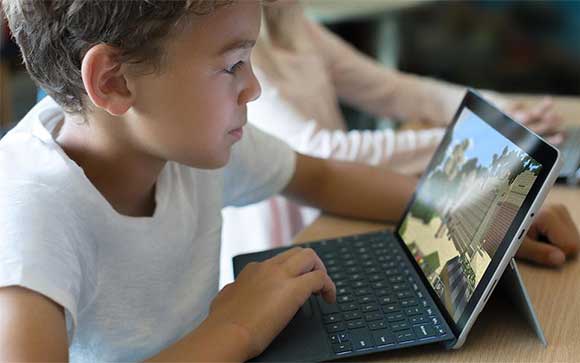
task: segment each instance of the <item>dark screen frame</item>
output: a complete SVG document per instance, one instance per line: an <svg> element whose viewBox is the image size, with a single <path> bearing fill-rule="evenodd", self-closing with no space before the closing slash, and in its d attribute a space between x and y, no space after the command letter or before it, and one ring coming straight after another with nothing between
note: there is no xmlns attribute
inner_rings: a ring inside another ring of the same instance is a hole
<svg viewBox="0 0 580 363"><path fill-rule="evenodd" d="M492 259L482 278L478 284L458 322L455 322L431 285L401 236L400 230L425 181L429 171L433 169L435 160L440 153L444 151L446 143L442 141L418 183L417 187L406 209L395 230L395 235L436 304L456 336L459 337L463 331L469 318L473 313L484 292L485 288L491 283L492 278L516 233L526 217L531 206L558 160L559 154L558 150L549 144L540 137L487 102L473 90L468 90L445 133L443 140L450 138L453 130L463 110L468 109L531 157L541 164L540 172Z"/></svg>

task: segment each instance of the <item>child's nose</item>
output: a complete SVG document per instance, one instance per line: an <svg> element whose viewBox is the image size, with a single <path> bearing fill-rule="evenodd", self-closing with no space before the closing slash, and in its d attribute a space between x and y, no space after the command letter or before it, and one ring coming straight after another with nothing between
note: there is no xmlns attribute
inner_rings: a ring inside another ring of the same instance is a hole
<svg viewBox="0 0 580 363"><path fill-rule="evenodd" d="M245 88L240 95L239 102L240 106L245 104L253 101L257 99L261 94L261 87L257 78L251 69L249 72L248 82Z"/></svg>

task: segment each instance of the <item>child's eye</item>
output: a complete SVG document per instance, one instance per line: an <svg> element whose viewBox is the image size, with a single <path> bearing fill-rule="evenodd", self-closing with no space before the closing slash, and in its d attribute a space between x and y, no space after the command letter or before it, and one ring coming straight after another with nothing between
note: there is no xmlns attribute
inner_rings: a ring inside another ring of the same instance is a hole
<svg viewBox="0 0 580 363"><path fill-rule="evenodd" d="M244 63L243 61L240 61L230 67L225 69L225 72L229 74L235 74L236 70L241 67Z"/></svg>

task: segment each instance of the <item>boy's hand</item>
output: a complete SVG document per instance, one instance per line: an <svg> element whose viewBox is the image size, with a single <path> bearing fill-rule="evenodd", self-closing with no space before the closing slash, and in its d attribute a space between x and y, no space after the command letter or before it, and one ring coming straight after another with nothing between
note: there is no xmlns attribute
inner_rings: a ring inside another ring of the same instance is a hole
<svg viewBox="0 0 580 363"><path fill-rule="evenodd" d="M524 241L521 246L516 255L517 257L548 266L559 266L564 264L567 258L575 256L579 250L580 242L580 236L578 230L567 209L561 205L551 205L541 209L539 213L527 234Z"/></svg>
<svg viewBox="0 0 580 363"><path fill-rule="evenodd" d="M333 303L336 298L336 287L328 275L322 262L313 249L296 247L261 263L250 263L242 271L234 283L225 286L212 303L208 320L218 326L235 326L247 340L249 349L248 359L261 353L288 323L298 310L313 293L321 293L323 298L329 303Z"/></svg>

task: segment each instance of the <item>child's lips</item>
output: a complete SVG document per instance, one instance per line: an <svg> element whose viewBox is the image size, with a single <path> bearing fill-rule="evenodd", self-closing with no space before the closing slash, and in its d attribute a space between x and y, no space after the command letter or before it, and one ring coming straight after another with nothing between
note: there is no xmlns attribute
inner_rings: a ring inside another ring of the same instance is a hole
<svg viewBox="0 0 580 363"><path fill-rule="evenodd" d="M243 134L243 126L238 128L237 128L230 131L228 134L232 136L237 140L239 140L242 138Z"/></svg>

